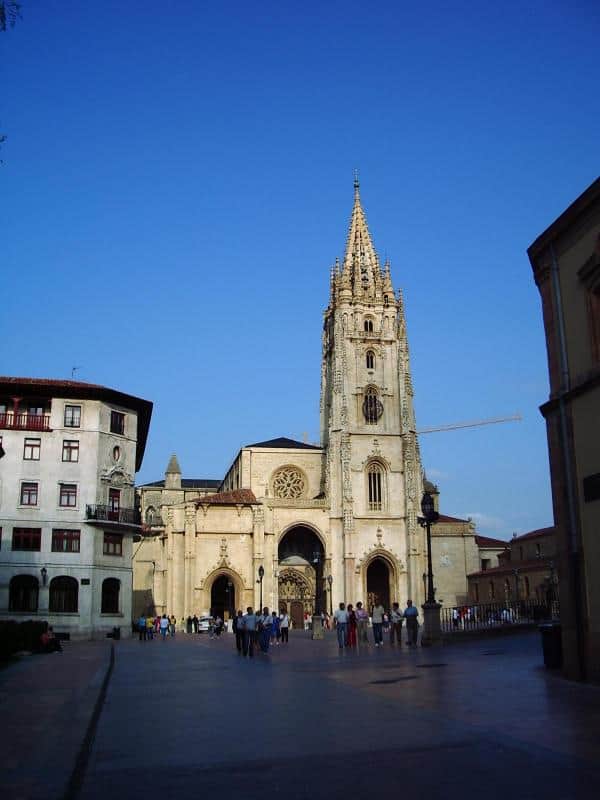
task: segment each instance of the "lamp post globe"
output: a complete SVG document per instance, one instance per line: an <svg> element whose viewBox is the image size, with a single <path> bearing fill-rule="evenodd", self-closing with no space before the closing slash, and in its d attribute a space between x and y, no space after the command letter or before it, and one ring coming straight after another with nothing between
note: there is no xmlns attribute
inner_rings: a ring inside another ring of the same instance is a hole
<svg viewBox="0 0 600 800"><path fill-rule="evenodd" d="M264 568L261 564L258 569L258 581L260 584L260 613L262 613L263 601L263 588Z"/></svg>

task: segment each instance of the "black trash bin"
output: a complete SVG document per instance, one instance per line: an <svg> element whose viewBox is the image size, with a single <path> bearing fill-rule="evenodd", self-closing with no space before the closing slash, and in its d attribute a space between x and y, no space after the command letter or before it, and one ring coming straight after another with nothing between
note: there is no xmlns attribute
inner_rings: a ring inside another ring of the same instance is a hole
<svg viewBox="0 0 600 800"><path fill-rule="evenodd" d="M542 645L545 668L554 669L559 669L562 665L562 648L561 627L559 623L547 623L539 626L542 639Z"/></svg>
<svg viewBox="0 0 600 800"><path fill-rule="evenodd" d="M112 639L116 640L120 640L120 627L113 627Z"/></svg>

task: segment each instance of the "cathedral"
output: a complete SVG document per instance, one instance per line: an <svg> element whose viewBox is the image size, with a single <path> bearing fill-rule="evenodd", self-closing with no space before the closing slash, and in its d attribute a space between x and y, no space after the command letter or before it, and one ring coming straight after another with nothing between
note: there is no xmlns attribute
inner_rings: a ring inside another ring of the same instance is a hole
<svg viewBox="0 0 600 800"><path fill-rule="evenodd" d="M427 540L417 520L424 483L416 430L408 343L402 294L393 287L389 261L382 266L375 250L355 180L353 207L343 261L336 260L331 273L329 303L325 313L322 340L320 415L320 446L283 438L242 446L222 481L184 479L176 455L170 458L164 479L138 488L145 534L134 548L134 613L152 609L182 617L211 612L228 618L235 609L265 605L272 609L287 610L296 626L308 614L333 611L341 601L371 605L380 600L388 609L392 601L423 603ZM480 569L474 528L468 521L441 516L436 548L438 597L449 605L458 602L460 591L466 596L466 573Z"/></svg>

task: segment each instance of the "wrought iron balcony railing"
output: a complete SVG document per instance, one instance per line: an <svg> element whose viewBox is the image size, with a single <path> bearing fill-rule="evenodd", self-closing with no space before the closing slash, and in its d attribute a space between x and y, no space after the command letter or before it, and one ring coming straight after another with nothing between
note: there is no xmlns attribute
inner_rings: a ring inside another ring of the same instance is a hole
<svg viewBox="0 0 600 800"><path fill-rule="evenodd" d="M0 429L8 429L38 431L50 431L50 414L41 414L39 415L26 413L22 413L15 414L11 412L0 413Z"/></svg>
<svg viewBox="0 0 600 800"><path fill-rule="evenodd" d="M86 507L86 517L87 521L110 522L137 526L141 525L141 519L139 510L135 508L121 508L115 509L108 505L88 505Z"/></svg>

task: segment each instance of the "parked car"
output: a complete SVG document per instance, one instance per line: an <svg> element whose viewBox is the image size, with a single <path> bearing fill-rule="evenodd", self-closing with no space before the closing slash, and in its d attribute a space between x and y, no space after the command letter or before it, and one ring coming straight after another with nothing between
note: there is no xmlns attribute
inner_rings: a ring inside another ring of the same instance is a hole
<svg viewBox="0 0 600 800"><path fill-rule="evenodd" d="M213 618L210 616L200 616L198 623L198 633L207 632L209 631L209 629L213 622Z"/></svg>

